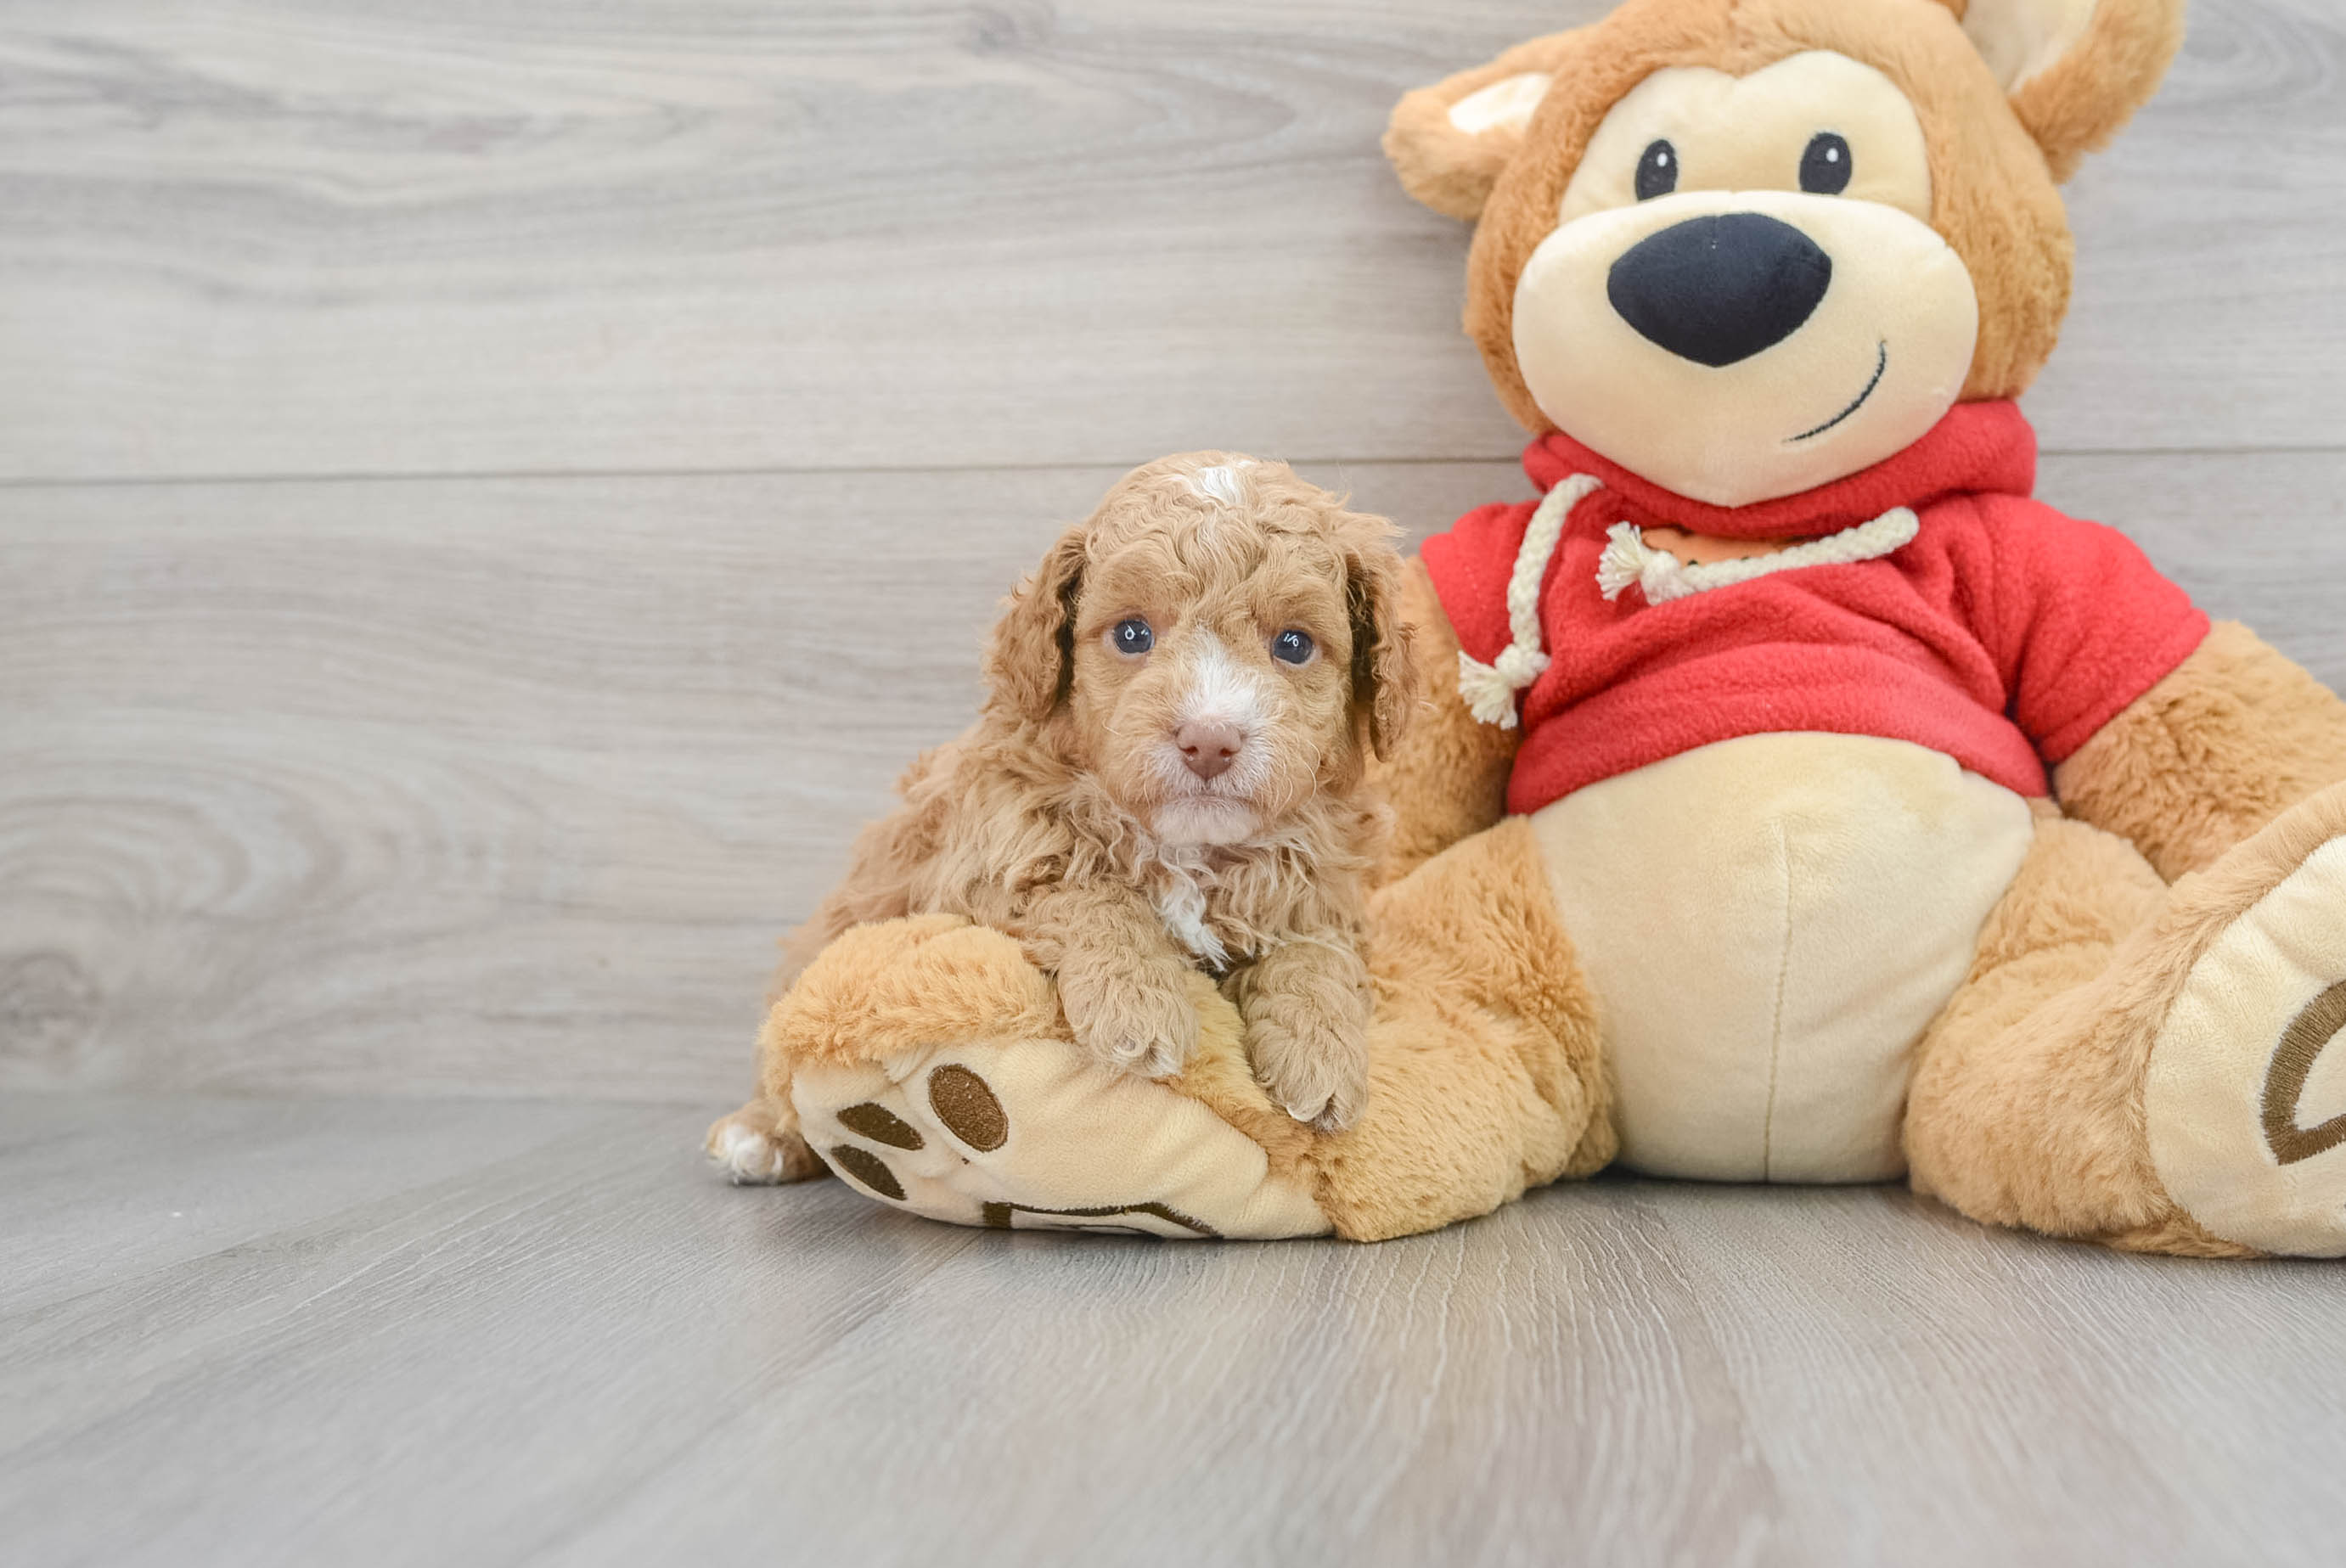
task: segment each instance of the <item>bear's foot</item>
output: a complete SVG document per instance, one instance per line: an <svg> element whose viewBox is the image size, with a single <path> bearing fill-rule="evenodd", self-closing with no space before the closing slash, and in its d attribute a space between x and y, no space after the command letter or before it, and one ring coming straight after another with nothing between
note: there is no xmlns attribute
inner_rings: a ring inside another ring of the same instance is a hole
<svg viewBox="0 0 2346 1568"><path fill-rule="evenodd" d="M993 1042L955 1041L862 1064L801 1069L792 1090L807 1142L839 1176L867 1195L930 1218L995 1228L1113 1231L1184 1238L1274 1237L1326 1233L1330 1227L1306 1190L1272 1174L1263 1150L1198 1103L1156 1081L1109 1074L1063 1039Z"/></svg>
<svg viewBox="0 0 2346 1568"><path fill-rule="evenodd" d="M1198 1056L1179 1078L1161 1082L1105 1070L1074 1045L1040 976L1008 936L947 917L921 917L860 927L826 950L777 1008L770 1029L790 1061L790 1095L806 1145L852 1187L891 1206L942 1221L993 1228L1114 1231L1174 1237L1267 1238L1325 1234L1332 1227L1313 1198L1309 1176L1232 1124L1276 1115L1246 1070L1236 1013L1201 976L1197 979L1201 1035Z"/></svg>
<svg viewBox="0 0 2346 1568"><path fill-rule="evenodd" d="M2201 1227L2221 1239L2270 1253L2328 1257L2346 1256L2346 786L2310 799L2208 871L2178 885L2177 894L2205 901L2214 921L2152 1043L2144 1085L2145 1127L2153 1165L2168 1195Z"/></svg>

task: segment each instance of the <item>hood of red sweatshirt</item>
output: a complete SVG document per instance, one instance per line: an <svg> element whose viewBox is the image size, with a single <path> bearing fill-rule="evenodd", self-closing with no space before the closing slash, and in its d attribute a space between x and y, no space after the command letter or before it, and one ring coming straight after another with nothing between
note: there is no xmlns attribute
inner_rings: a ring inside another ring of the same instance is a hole
<svg viewBox="0 0 2346 1568"><path fill-rule="evenodd" d="M2014 402L2000 400L1958 404L1918 441L1882 463L1806 492L1740 507L1720 507L1682 497L1628 471L1558 431L1535 441L1524 454L1526 472L1543 494L1576 473L1594 475L1622 505L1626 520L1641 526L1672 526L1692 533L1733 538L1800 539L1831 534L1865 523L1900 506L1918 509L1947 494L1991 492L2025 496L2033 493L2036 463L2036 437Z"/></svg>

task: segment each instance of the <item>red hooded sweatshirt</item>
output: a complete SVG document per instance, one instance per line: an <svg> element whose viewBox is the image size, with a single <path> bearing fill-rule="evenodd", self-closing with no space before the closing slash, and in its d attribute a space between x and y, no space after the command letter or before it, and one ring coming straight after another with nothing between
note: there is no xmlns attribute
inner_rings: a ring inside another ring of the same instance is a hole
<svg viewBox="0 0 2346 1568"><path fill-rule="evenodd" d="M1527 814L1579 788L1717 741L1759 733L1802 731L1891 738L1925 746L2025 796L2048 794L2046 773L2193 652L2209 631L2208 619L2123 535L2034 501L2035 437L2014 403L1960 403L1916 443L1878 465L1800 494L1736 509L1709 506L1659 489L1559 433L1532 443L1524 463L1543 494L1577 474L1598 486L1570 509L1539 585L1538 618L1548 667L1519 698L1525 738L1511 778L1509 809ZM1618 524L1739 538L1821 540L1901 509L1915 514L1911 540L1871 559L1793 566L1654 603L1636 582L1606 598L1598 576ZM1537 503L1484 505L1423 545L1423 558L1466 654L1490 664L1511 641L1506 589Z"/></svg>

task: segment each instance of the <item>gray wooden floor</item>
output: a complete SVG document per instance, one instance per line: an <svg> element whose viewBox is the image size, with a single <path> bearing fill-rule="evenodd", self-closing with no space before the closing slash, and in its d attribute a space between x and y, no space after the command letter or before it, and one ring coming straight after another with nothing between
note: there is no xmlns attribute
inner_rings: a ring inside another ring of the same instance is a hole
<svg viewBox="0 0 2346 1568"><path fill-rule="evenodd" d="M1777 1192L1610 1182L1542 1195L1484 1223L1387 1247L1194 1247L960 1233L890 1216L839 1189L735 1193L695 1166L697 1126L740 1092L772 938L809 910L903 761L965 720L993 601L1123 465L1198 445L1281 455L1421 534L1523 485L1510 426L1456 327L1465 235L1399 195L1374 143L1399 91L1602 8L1597 0L0 0L0 1563L662 1562L727 1553L796 1561L2335 1562L2346 1435L2346 1278L2333 1269L2147 1262L1976 1230L1892 1191ZM2336 686L2346 667L2346 18L2333 0L2194 0L2195 33L2163 98L2071 188L2082 278L2066 346L2029 402L2051 501L2124 525L2215 614L2245 617Z"/></svg>
<svg viewBox="0 0 2346 1568"><path fill-rule="evenodd" d="M11 1563L2334 1563L2345 1382L2334 1268L2144 1260L1984 1231L1887 1188L1770 1192L1610 1180L1539 1194L1484 1222L1392 1244L1203 1244L955 1231L878 1209L835 1184L787 1191L732 1189L693 1166L689 1112L573 1102L201 1101L0 1095L0 1217L22 1266L0 1284L0 1532Z"/></svg>

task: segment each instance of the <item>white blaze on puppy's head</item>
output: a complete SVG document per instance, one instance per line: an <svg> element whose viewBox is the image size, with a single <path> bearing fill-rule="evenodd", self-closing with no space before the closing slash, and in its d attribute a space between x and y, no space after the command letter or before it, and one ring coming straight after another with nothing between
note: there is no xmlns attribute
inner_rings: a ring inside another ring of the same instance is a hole
<svg viewBox="0 0 2346 1568"><path fill-rule="evenodd" d="M1245 497L1242 475L1245 470L1254 465L1248 460L1238 459L1201 467L1188 476L1194 490L1201 497L1232 507L1243 505Z"/></svg>

